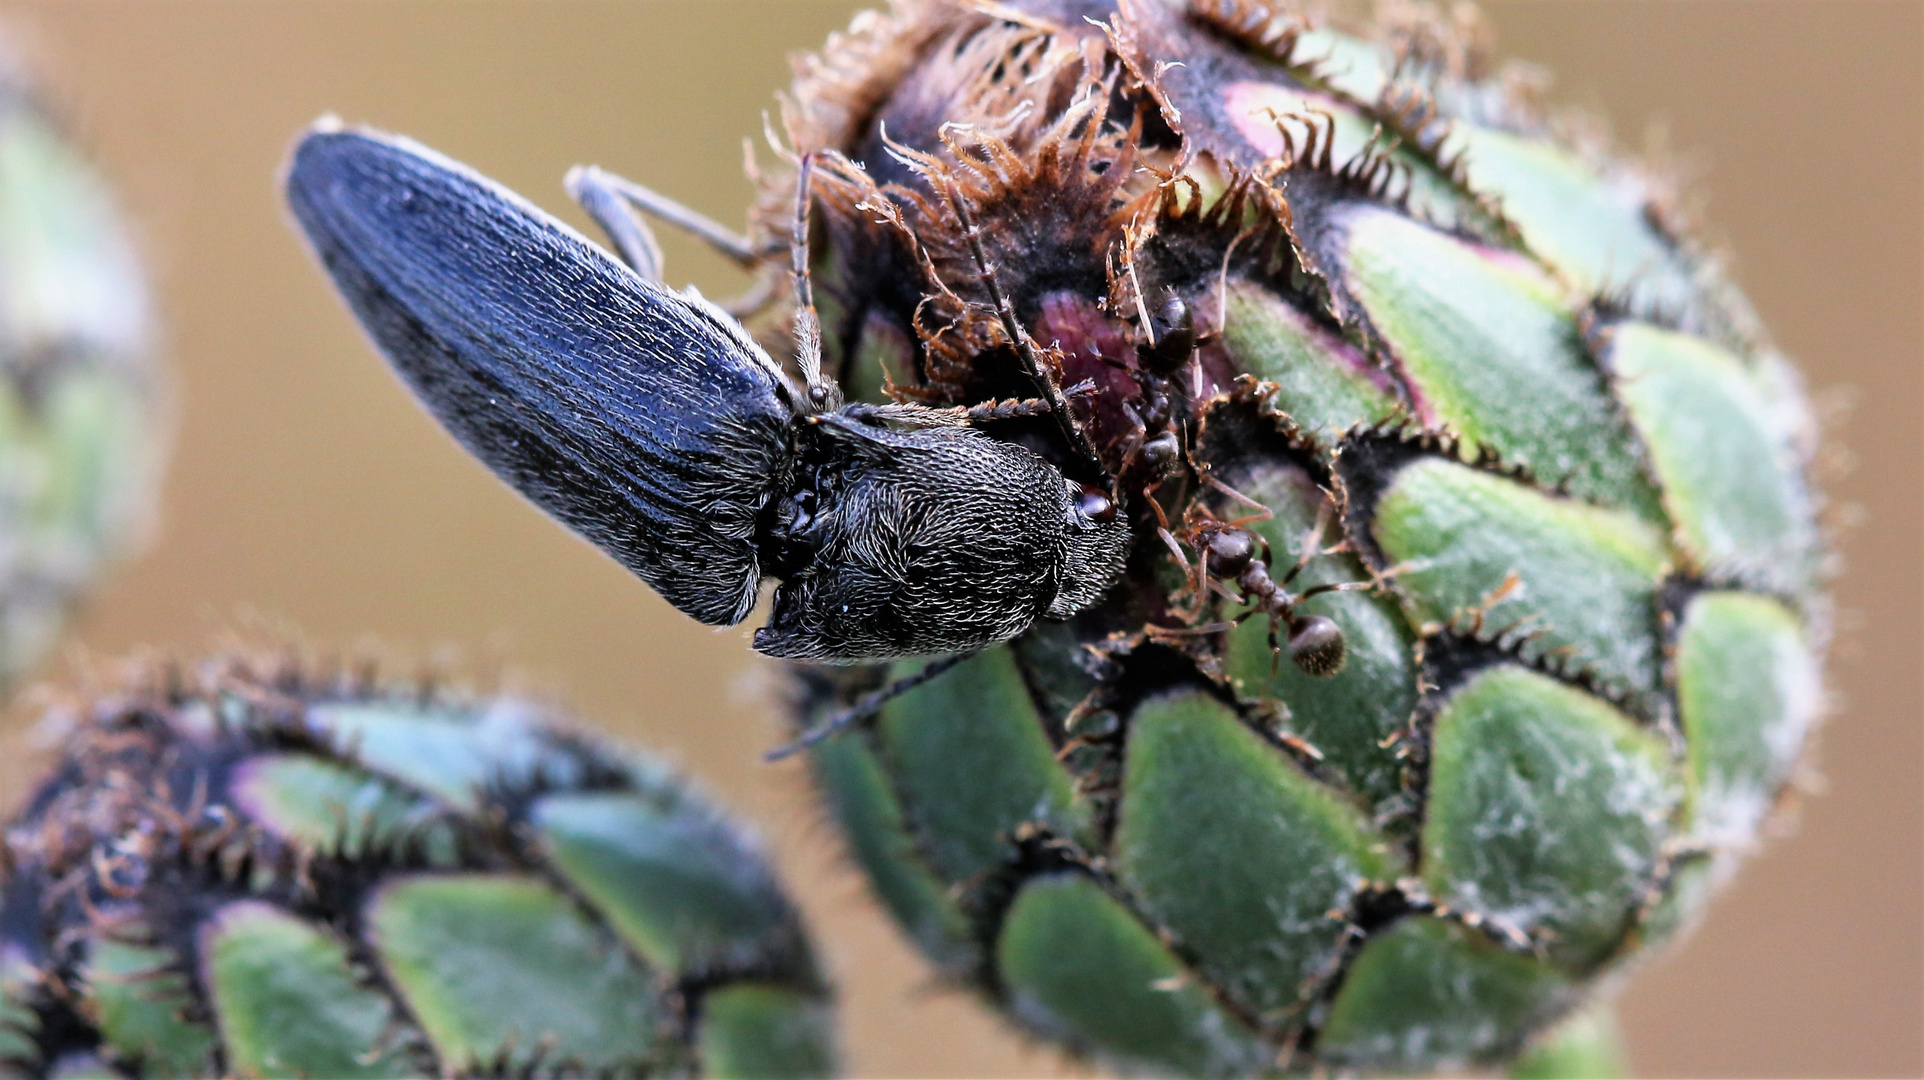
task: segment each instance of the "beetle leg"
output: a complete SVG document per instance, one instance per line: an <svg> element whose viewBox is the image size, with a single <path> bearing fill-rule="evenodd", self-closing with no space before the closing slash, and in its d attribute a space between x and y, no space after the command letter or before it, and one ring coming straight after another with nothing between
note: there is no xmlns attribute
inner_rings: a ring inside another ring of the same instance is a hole
<svg viewBox="0 0 1924 1080"><path fill-rule="evenodd" d="M578 166L570 171L564 183L578 201L583 199L576 189L592 186L701 239L720 254L747 269L756 268L762 254L750 240L692 209L641 185L597 166ZM584 204L584 209L594 216L595 212Z"/></svg>
<svg viewBox="0 0 1924 1080"><path fill-rule="evenodd" d="M1053 407L1049 401L1038 398L1024 399L992 400L969 406L965 411L970 423L978 424L988 422L1041 415L1053 411Z"/></svg>
<svg viewBox="0 0 1924 1080"><path fill-rule="evenodd" d="M914 674L896 680L879 689L866 694L851 705L813 724L793 740L766 753L763 760L770 762L782 760L823 741L854 724L875 715L891 700L939 676L977 654L969 651L933 661Z"/></svg>
<svg viewBox="0 0 1924 1080"><path fill-rule="evenodd" d="M1001 289L983 243L980 230L958 187L951 179L942 184L943 192L964 232L982 284L995 310L1004 332L1017 352L1029 377L1048 401L1064 437L1098 477L1105 472L1095 447L1070 410L1054 375L1045 364L1032 338L1020 324L1010 303Z"/></svg>
<svg viewBox="0 0 1924 1080"><path fill-rule="evenodd" d="M663 254L651 230L609 183L609 175L596 167L576 167L567 174L564 184L570 195L611 241L620 259L643 277L655 282L663 281Z"/></svg>

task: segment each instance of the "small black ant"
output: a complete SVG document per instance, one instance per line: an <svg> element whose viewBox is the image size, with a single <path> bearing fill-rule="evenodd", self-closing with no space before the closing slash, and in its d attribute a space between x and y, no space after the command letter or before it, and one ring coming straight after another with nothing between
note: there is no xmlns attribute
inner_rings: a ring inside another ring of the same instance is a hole
<svg viewBox="0 0 1924 1080"><path fill-rule="evenodd" d="M1193 504L1178 534L1163 523L1158 532L1192 581L1191 587L1199 608L1211 592L1250 608L1234 621L1238 622L1260 613L1269 619L1269 645L1279 658L1284 650L1301 670L1314 677L1331 677L1343 670L1347 656L1345 636L1339 625L1327 616L1302 614L1297 607L1316 595L1371 588L1371 582L1346 582L1318 585L1293 594L1288 588L1314 558L1348 550L1347 540L1326 548L1319 546L1327 521L1320 515L1297 561L1279 580L1271 574L1273 555L1268 542L1244 526L1270 518L1270 511L1213 478L1205 478L1209 485L1259 511L1227 522ZM1193 565L1183 553L1184 545L1200 555ZM1225 624L1210 624L1199 628L1214 631ZM1279 643L1278 629L1287 629L1286 637Z"/></svg>
<svg viewBox="0 0 1924 1080"><path fill-rule="evenodd" d="M1176 376L1192 362L1199 348L1213 341L1216 335L1198 333L1190 306L1173 291L1153 318L1144 313L1143 323L1146 340L1137 344L1138 365L1126 368L1136 382L1141 396L1139 404L1124 403L1123 411L1135 428L1123 453L1121 472L1140 462L1153 486L1183 466L1185 455L1185 435L1189 422L1189 396ZM1126 366L1117 361L1105 361L1118 369Z"/></svg>

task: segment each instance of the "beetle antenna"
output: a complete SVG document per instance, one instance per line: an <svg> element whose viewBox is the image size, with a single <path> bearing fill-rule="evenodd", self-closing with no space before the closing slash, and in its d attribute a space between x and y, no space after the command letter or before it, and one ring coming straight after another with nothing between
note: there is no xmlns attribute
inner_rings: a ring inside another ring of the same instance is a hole
<svg viewBox="0 0 1924 1080"><path fill-rule="evenodd" d="M1097 475L1103 475L1104 469L1095 448L1069 409L1067 401L1051 372L1043 362L1033 340L1017 319L1012 306L1000 288L993 265L989 261L979 228L954 180L945 178L940 185L965 235L982 284L994 308L1005 335L1016 349L1029 377L1041 392L1065 438Z"/></svg>
<svg viewBox="0 0 1924 1080"><path fill-rule="evenodd" d="M879 689L868 693L851 705L812 725L795 739L766 753L763 760L770 763L782 760L823 741L852 725L875 715L890 701L934 679L977 654L971 651L933 661L914 674L898 679Z"/></svg>
<svg viewBox="0 0 1924 1080"><path fill-rule="evenodd" d="M806 398L813 412L831 411L842 403L839 387L823 378L821 359L821 322L814 304L808 247L814 154L810 152L800 156L796 182L796 195L790 248L795 306L793 321L797 363L806 385Z"/></svg>

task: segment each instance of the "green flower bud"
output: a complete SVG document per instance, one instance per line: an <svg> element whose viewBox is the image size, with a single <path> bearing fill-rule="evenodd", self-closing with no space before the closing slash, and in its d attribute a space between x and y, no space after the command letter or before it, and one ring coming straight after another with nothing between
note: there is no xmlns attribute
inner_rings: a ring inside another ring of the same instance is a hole
<svg viewBox="0 0 1924 1080"><path fill-rule="evenodd" d="M140 538L156 500L164 424L149 297L132 242L103 181L17 70L0 62L0 691L10 687L47 652L71 609L106 567Z"/></svg>
<svg viewBox="0 0 1924 1080"><path fill-rule="evenodd" d="M818 1077L837 1071L828 991L799 918L754 839L659 762L622 752L558 725L546 709L512 698L479 698L225 659L187 673L158 672L80 704L57 765L8 828L0 862L0 1067L45 1077L94 1068L145 1076L380 1077L514 1073L627 1076Z"/></svg>
<svg viewBox="0 0 1924 1080"><path fill-rule="evenodd" d="M827 315L824 354L852 398L960 406L1031 392L1007 325L1018 322L1062 387L1099 468L1046 418L982 423L1112 496L1135 530L1127 572L1097 605L950 666L814 748L814 774L879 898L935 965L1029 1030L1109 1067L1168 1074L1409 1073L1502 1066L1534 1046L1526 1073L1602 1052L1542 1040L1701 905L1784 793L1818 712L1827 604L1800 391L1648 170L1573 141L1461 23L1400 4L1369 41L1245 0L1090 5L1038 1L989 6L903 4L859 22L798 69L786 134L814 162L812 263ZM806 670L798 725L816 725L920 667ZM784 253L796 198L792 172L762 176L761 239Z"/></svg>

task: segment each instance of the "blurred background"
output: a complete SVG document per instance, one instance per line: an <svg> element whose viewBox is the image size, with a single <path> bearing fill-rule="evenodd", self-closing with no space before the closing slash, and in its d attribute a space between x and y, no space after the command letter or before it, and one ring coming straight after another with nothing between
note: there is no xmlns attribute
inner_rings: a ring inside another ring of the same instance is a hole
<svg viewBox="0 0 1924 1080"><path fill-rule="evenodd" d="M95 596L51 680L145 644L190 655L231 634L380 649L402 673L438 660L564 701L600 728L672 755L769 834L841 981L852 1066L866 1076L1056 1076L1074 1071L941 988L869 901L810 802L800 766L759 763L781 734L766 697L772 671L751 659L745 630L711 631L677 615L638 581L520 501L444 437L379 363L290 231L276 194L276 171L293 136L323 111L411 134L582 224L559 187L569 164L599 162L735 224L749 196L739 148L788 76L784 58L845 24L856 2L256 4L100 1L10 4L4 13L134 216L155 277L176 379L176 443L157 541ZM1693 939L1637 974L1621 1001L1637 1070L1651 1076L1917 1076L1924 1071L1924 423L1924 195L1924 4L1561 1L1486 4L1502 53L1542 63L1558 75L1558 99L1598 110L1633 147L1656 125L1697 178L1712 239L1736 252L1736 275L1823 401L1852 401L1832 432L1856 466L1829 490L1863 517L1845 540L1840 629L1831 670L1838 705L1818 751L1827 790L1805 801L1794 831L1751 864ZM725 264L667 233L668 278L726 297L743 284ZM0 722L0 803L11 803L32 771L28 715Z"/></svg>

